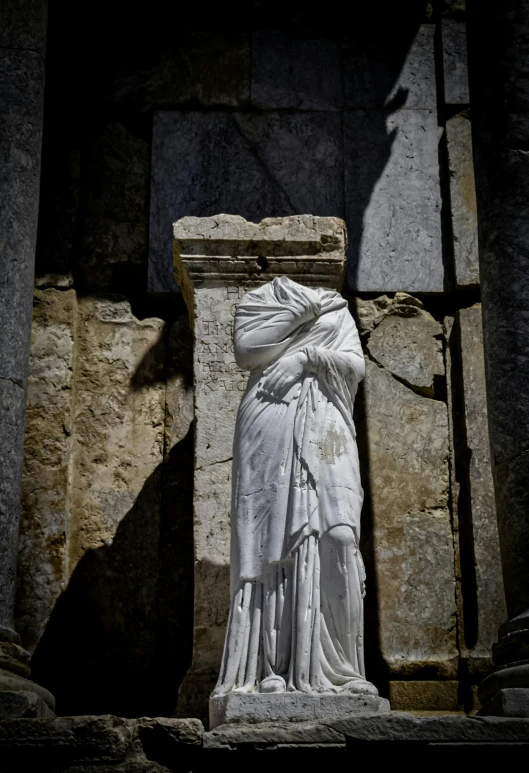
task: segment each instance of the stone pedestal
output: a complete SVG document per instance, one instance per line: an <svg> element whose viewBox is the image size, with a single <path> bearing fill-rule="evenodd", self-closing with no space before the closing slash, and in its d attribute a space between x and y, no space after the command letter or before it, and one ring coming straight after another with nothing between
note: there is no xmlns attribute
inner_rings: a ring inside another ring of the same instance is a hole
<svg viewBox="0 0 529 773"><path fill-rule="evenodd" d="M279 219L267 219L256 225L237 216L220 215L208 218L186 217L174 224L174 253L175 277L184 294L194 334L194 390L195 439L194 502L195 581L194 635L193 662L179 692L178 715L207 718L209 697L217 679L222 653L230 600L229 587L230 516L232 446L236 414L248 377L235 363L232 344L233 319L237 302L248 290L281 275L310 286L336 288L341 287L346 247L344 222L338 219L296 216Z"/></svg>
<svg viewBox="0 0 529 773"><path fill-rule="evenodd" d="M324 694L320 695L292 692L270 694L254 693L247 694L232 692L227 695L213 697L210 701L210 729L226 724L235 723L250 723L288 721L327 720L352 716L386 713L390 711L390 705L387 699L373 696L356 694Z"/></svg>

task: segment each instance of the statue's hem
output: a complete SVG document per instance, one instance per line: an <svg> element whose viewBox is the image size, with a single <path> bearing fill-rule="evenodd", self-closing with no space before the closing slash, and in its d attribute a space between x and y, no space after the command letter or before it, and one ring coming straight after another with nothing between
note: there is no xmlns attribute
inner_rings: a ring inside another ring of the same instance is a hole
<svg viewBox="0 0 529 773"><path fill-rule="evenodd" d="M376 696L351 693L323 694L315 694L299 692L267 693L247 693L231 692L227 694L209 698L210 730L222 724L239 723L253 723L283 721L300 722L310 720L327 720L363 714L382 714L390 711L390 705L387 699Z"/></svg>

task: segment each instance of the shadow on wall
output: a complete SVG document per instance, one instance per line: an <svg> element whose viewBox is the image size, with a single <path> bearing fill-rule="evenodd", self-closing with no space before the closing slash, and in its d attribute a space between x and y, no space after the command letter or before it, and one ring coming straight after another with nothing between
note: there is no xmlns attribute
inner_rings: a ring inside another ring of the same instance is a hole
<svg viewBox="0 0 529 773"><path fill-rule="evenodd" d="M134 505L121 521L111 545L87 552L77 565L66 590L57 602L32 661L33 678L50 689L56 697L58 712L63 715L110 713L126 717L170 715L176 704L177 689L190 663L191 653L193 562L192 506L193 454L193 428L171 451L167 459L148 478Z"/></svg>

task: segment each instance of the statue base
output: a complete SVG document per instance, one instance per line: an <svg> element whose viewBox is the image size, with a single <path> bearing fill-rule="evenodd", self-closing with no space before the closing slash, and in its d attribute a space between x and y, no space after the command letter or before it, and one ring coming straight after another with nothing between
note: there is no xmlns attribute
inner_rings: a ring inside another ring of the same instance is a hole
<svg viewBox="0 0 529 773"><path fill-rule="evenodd" d="M365 714L380 714L390 712L390 705L387 699L374 696L351 693L323 694L314 694L298 692L268 693L243 693L231 692L226 695L212 697L209 702L210 730L222 724L239 723L256 723L286 720L294 722L312 720L327 720Z"/></svg>

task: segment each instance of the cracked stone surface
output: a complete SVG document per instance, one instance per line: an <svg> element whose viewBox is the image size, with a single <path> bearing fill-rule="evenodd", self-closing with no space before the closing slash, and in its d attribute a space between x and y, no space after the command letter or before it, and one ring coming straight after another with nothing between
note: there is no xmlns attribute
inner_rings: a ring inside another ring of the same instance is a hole
<svg viewBox="0 0 529 773"><path fill-rule="evenodd" d="M418 300L401 296L388 303L388 298L369 301L362 314L364 324L376 324L367 341L367 348L380 352L381 363L366 359L366 377L355 414L366 498L363 511L364 553L368 572L366 606L366 653L371 652L371 669L382 669L382 658L389 670L389 678L395 680L429 675L454 680L457 675L457 659L454 551L449 506L447 405L443 402L423 396L393 375L392 371L405 374L416 373L428 372L428 363L434 362L438 377L444 376L438 336L440 325L422 309ZM394 310L400 303L410 316L398 316ZM380 650L380 661L374 654L378 646ZM385 353L388 367L382 365Z"/></svg>
<svg viewBox="0 0 529 773"><path fill-rule="evenodd" d="M429 397L434 397L434 379L445 375L441 340L443 333L441 325L429 314L419 307L405 306L406 316L399 315L398 306L394 305L394 311L386 316L371 333L367 346L370 355L381 365L387 369L395 376L417 391Z"/></svg>

